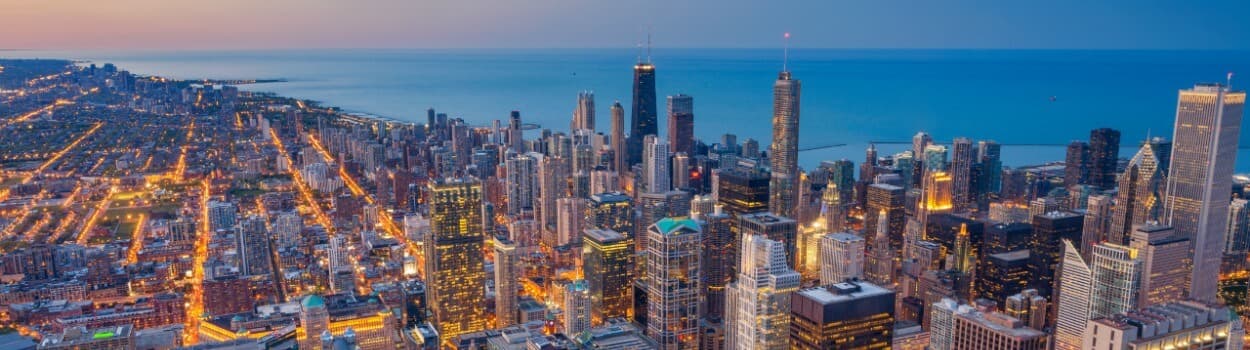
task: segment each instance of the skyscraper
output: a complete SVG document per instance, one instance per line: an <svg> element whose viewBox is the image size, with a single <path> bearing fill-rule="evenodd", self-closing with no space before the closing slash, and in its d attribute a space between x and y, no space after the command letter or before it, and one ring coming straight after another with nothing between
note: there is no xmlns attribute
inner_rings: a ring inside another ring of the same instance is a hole
<svg viewBox="0 0 1250 350"><path fill-rule="evenodd" d="M1091 129L1089 141L1089 169L1088 178L1090 184L1103 189L1110 189L1115 187L1116 183L1115 179L1120 145L1120 131L1109 128Z"/></svg>
<svg viewBox="0 0 1250 350"><path fill-rule="evenodd" d="M1127 243L1134 225L1138 225L1151 221L1159 221L1162 212L1163 194L1165 190L1172 143L1163 138L1156 137L1145 141L1134 156L1130 160L1125 170L1118 180L1119 186L1116 196L1116 204L1110 225L1108 236L1112 242Z"/></svg>
<svg viewBox="0 0 1250 350"><path fill-rule="evenodd" d="M864 271L865 241L861 236L846 232L824 234L820 240L820 285L827 285L838 283L851 279L859 279L863 277Z"/></svg>
<svg viewBox="0 0 1250 350"><path fill-rule="evenodd" d="M265 224L265 219L257 215L251 215L240 222L236 237L236 246L240 259L239 271L245 276L266 274L270 273L271 252L269 244L270 240Z"/></svg>
<svg viewBox="0 0 1250 350"><path fill-rule="evenodd" d="M1170 164L1165 197L1165 218L1178 234L1192 239L1194 256L1189 296L1200 301L1215 301L1228 216L1229 196L1246 94L1218 84L1200 84L1179 93Z"/></svg>
<svg viewBox="0 0 1250 350"><path fill-rule="evenodd" d="M577 105L573 113L573 118L570 127L572 131L583 130L589 130L593 131L595 128L595 112L594 93L590 91L583 91L578 93L577 100Z"/></svg>
<svg viewBox="0 0 1250 350"><path fill-rule="evenodd" d="M669 161L670 152L669 145L666 141L656 138L649 138L655 142L648 142L645 162L646 176L645 180L646 190L647 193L661 193L666 192L672 189L671 177L672 173Z"/></svg>
<svg viewBox="0 0 1250 350"><path fill-rule="evenodd" d="M868 281L878 285L888 287L893 285L894 281L894 249L891 247L888 222L889 218L888 213L884 210L880 210L877 216L878 222L875 227L876 231L873 237L871 247L871 252L865 265L864 275Z"/></svg>
<svg viewBox="0 0 1250 350"><path fill-rule="evenodd" d="M481 185L476 180L460 179L448 179L431 182L429 186L431 223L432 233L427 236L424 244L428 290L435 323L442 339L452 339L459 335L484 330L487 326L487 318L483 304L485 300L484 239L481 216L482 196Z"/></svg>
<svg viewBox="0 0 1250 350"><path fill-rule="evenodd" d="M954 211L961 212L975 207L975 203L971 186L972 183L973 147L972 141L966 138L960 137L954 140L952 144L953 153L951 165L949 171L952 175L952 185L953 203Z"/></svg>
<svg viewBox="0 0 1250 350"><path fill-rule="evenodd" d="M592 309L590 289L586 280L579 279L568 284L563 294L564 299L562 307L563 327L565 334L576 335L590 329L591 325L591 315Z"/></svg>
<svg viewBox="0 0 1250 350"><path fill-rule="evenodd" d="M495 290L496 290L495 299L496 328L503 328L516 324L518 320L517 295L518 287L518 280L521 276L520 258L516 243L504 237L496 236L493 241Z"/></svg>
<svg viewBox="0 0 1250 350"><path fill-rule="evenodd" d="M534 210L535 200L538 196L539 184L537 173L538 163L543 156L539 153L519 154L505 161L505 182L507 194L507 214L512 215L519 215L524 212Z"/></svg>
<svg viewBox="0 0 1250 350"><path fill-rule="evenodd" d="M1142 261L1139 257L1139 252L1132 248L1110 243L1101 243L1093 246L1091 255L1092 287L1092 293L1090 299L1090 318L1103 317L1135 309L1138 304L1143 266Z"/></svg>
<svg viewBox="0 0 1250 350"><path fill-rule="evenodd" d="M1061 275L1064 282L1058 285L1057 306L1054 336L1055 350L1077 350L1082 349L1082 339L1091 310L1090 299L1092 288L1093 272L1089 265L1081 255L1078 249L1068 240L1064 240L1061 267Z"/></svg>
<svg viewBox="0 0 1250 350"><path fill-rule="evenodd" d="M764 212L760 213L741 215L738 220L739 238L754 234L762 235L772 240L782 242L785 247L786 256L790 266L802 266L798 252L798 223L793 219L779 216L771 213Z"/></svg>
<svg viewBox="0 0 1250 350"><path fill-rule="evenodd" d="M717 177L717 191L716 198L724 207L725 211L736 217L745 214L763 211L769 209L769 175L753 169L735 169L721 170Z"/></svg>
<svg viewBox="0 0 1250 350"><path fill-rule="evenodd" d="M790 293L799 289L801 276L787 265L784 244L766 238L760 235L745 235L743 238L737 280L727 288L726 325L726 349L736 350L767 349L783 350L788 348L790 316Z"/></svg>
<svg viewBox="0 0 1250 350"><path fill-rule="evenodd" d="M672 153L678 153L693 154L694 128L693 97L683 94L678 94L667 97L667 123L668 143L671 147Z"/></svg>
<svg viewBox="0 0 1250 350"><path fill-rule="evenodd" d="M620 192L608 192L592 195L586 203L587 207L585 224L587 228L606 229L619 233L632 242L635 236L634 229L634 207L629 196Z"/></svg>
<svg viewBox="0 0 1250 350"><path fill-rule="evenodd" d="M700 214L699 220L703 221L703 254L701 271L705 290L705 305L702 310L704 317L711 319L724 319L726 300L726 288L735 276L738 246L736 234L731 228L734 224L732 216L723 212L721 207L717 206L711 213Z"/></svg>
<svg viewBox="0 0 1250 350"><path fill-rule="evenodd" d="M521 153L525 152L521 116L519 111L512 111L510 114L508 132L508 136L509 148L516 153Z"/></svg>
<svg viewBox="0 0 1250 350"><path fill-rule="evenodd" d="M1169 302L1179 301L1185 298L1190 269L1189 260L1190 239L1177 236L1171 227L1147 224L1134 226L1129 246L1137 251L1142 262L1140 292L1137 307L1144 307Z"/></svg>
<svg viewBox="0 0 1250 350"><path fill-rule="evenodd" d="M647 306L646 334L658 343L662 350L697 349L699 336L698 321L701 289L700 282L700 268L702 229L695 220L685 217L671 217L660 220L649 226L648 231L645 257L646 273L645 289Z"/></svg>
<svg viewBox="0 0 1250 350"><path fill-rule="evenodd" d="M633 100L631 112L631 128L628 140L627 160L629 165L641 163L645 137L658 134L657 107L655 77L655 68L648 57L646 62L639 61L634 67L633 92Z"/></svg>
<svg viewBox="0 0 1250 350"><path fill-rule="evenodd" d="M798 154L800 108L800 94L801 84L799 80L794 80L788 70L783 70L774 84L773 113L772 120L773 130L769 156L771 168L769 204L770 211L775 214L791 218L798 218L799 181Z"/></svg>
<svg viewBox="0 0 1250 350"><path fill-rule="evenodd" d="M1088 182L1089 164L1089 144L1082 141L1073 141L1067 146L1063 181L1064 188L1079 184L1084 184Z"/></svg>
<svg viewBox="0 0 1250 350"><path fill-rule="evenodd" d="M617 232L609 229L587 229L583 236L583 274L588 286L592 308L591 319L592 325L598 325L609 319L628 317L631 306L631 289L629 286L632 281L633 244L632 240Z"/></svg>
<svg viewBox="0 0 1250 350"><path fill-rule="evenodd" d="M611 125L610 136L610 144L613 155L613 170L619 173L625 172L629 168L628 157L629 154L627 148L624 127L624 111L619 101L615 101L610 109L610 121Z"/></svg>
<svg viewBox="0 0 1250 350"><path fill-rule="evenodd" d="M978 142L977 163L981 164L982 171L981 174L982 179L976 182L981 186L976 191L980 197L976 200L983 202L988 201L988 194L1001 192L1002 176L1001 145L996 142L991 140Z"/></svg>

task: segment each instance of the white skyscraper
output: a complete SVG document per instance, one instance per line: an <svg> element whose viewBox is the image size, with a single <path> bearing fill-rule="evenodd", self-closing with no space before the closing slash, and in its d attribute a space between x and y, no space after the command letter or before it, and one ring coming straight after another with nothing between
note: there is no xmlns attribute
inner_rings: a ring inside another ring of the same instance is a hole
<svg viewBox="0 0 1250 350"><path fill-rule="evenodd" d="M502 237L494 237L493 242L494 257L495 299L496 327L501 328L513 325L518 322L517 294L518 290L518 279L521 275L519 263L519 252L516 244L512 241Z"/></svg>
<svg viewBox="0 0 1250 350"><path fill-rule="evenodd" d="M820 285L839 283L852 278L863 278L865 246L865 240L857 235L846 232L824 234L820 239Z"/></svg>
<svg viewBox="0 0 1250 350"><path fill-rule="evenodd" d="M332 273L337 270L347 268L345 269L350 269L351 263L348 256L348 244L345 236L341 235L335 235L329 238L329 246L328 255L329 261L328 270Z"/></svg>
<svg viewBox="0 0 1250 350"><path fill-rule="evenodd" d="M669 146L665 140L657 138L651 138L654 142L648 143L645 156L646 168L646 187L648 193L661 193L669 191L672 187L671 180L671 172L669 162Z"/></svg>
<svg viewBox="0 0 1250 350"><path fill-rule="evenodd" d="M1092 270L1082 257L1079 250L1075 247L1071 241L1063 240L1064 249L1060 275L1063 283L1059 283L1057 298L1057 314L1054 334L1055 350L1077 350L1082 349L1082 340L1089 317L1091 308L1090 301L1092 278Z"/></svg>
<svg viewBox="0 0 1250 350"><path fill-rule="evenodd" d="M784 243L767 239L761 235L745 235L742 239L741 256L737 281L727 286L726 326L726 349L734 350L763 349L788 350L790 307L790 294L800 288L801 276L787 265L786 248Z"/></svg>
<svg viewBox="0 0 1250 350"><path fill-rule="evenodd" d="M1189 297L1203 301L1216 301L1217 282L1225 240L1230 199L1229 195L1236 156L1246 94L1218 84L1200 84L1179 92L1170 165L1164 201L1165 219L1180 235L1191 238L1194 252Z"/></svg>

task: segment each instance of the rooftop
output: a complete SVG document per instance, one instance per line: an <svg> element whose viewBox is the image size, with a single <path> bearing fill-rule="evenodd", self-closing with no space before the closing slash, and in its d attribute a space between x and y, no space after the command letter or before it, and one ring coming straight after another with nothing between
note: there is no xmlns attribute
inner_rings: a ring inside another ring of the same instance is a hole
<svg viewBox="0 0 1250 350"><path fill-rule="evenodd" d="M889 294L894 292L871 283L859 281L861 282L845 282L824 286L815 287L801 290L798 293L822 304L829 304L846 302L868 297Z"/></svg>

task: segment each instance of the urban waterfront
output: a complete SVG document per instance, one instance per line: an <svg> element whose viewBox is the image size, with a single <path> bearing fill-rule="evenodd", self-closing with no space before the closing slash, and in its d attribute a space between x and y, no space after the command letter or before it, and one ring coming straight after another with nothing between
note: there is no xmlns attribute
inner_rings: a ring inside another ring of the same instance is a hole
<svg viewBox="0 0 1250 350"><path fill-rule="evenodd" d="M1250 4L977 3L960 0L937 3L723 2L416 2L381 0L348 3L281 0L200 4L133 0L114 3L29 2L0 14L0 22L19 31L0 39L0 49L0 349L245 350L278 349L355 350L758 350L1084 350L1246 349L1250 302L1250 176L1250 154L1242 150L1246 95L1239 72L1250 71L1249 25L1238 17ZM634 39L634 49L594 48Z"/></svg>

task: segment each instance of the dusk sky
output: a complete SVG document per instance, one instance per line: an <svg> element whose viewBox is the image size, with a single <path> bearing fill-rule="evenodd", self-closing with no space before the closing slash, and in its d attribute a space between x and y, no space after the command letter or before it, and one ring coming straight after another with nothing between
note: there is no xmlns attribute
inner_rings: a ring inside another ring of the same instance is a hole
<svg viewBox="0 0 1250 350"><path fill-rule="evenodd" d="M6 29L0 35L0 49L229 49L288 48L465 48L633 47L651 26L656 47L777 47L781 32L794 32L794 46L844 48L1084 48L1127 49L1250 49L1250 2L1234 0L1204 1L971 1L967 0L911 1L881 0L872 1L824 0L790 1L698 0L676 1L652 0L622 1L594 0L262 0L169 1L163 0L7 0L0 18Z"/></svg>

